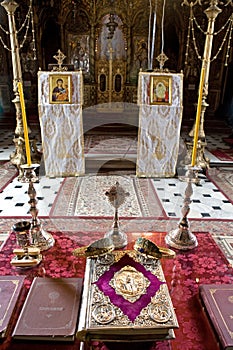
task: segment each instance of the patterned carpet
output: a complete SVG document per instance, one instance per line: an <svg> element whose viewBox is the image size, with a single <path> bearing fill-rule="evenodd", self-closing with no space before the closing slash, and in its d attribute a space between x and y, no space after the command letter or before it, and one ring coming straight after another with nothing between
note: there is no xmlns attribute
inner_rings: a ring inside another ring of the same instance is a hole
<svg viewBox="0 0 233 350"><path fill-rule="evenodd" d="M207 172L207 176L215 185L215 186L221 190L231 203L233 203L233 173L232 168L229 169L225 168L209 168Z"/></svg>
<svg viewBox="0 0 233 350"><path fill-rule="evenodd" d="M134 176L128 176L112 175L110 176L91 176L80 178L66 178L63 182L50 213L50 216L67 216L102 217L112 217L114 213L113 207L111 206L105 193L113 185L118 181L125 191L127 188L128 195L123 204L119 209L119 217L143 217L166 218L165 212L155 191L150 179L138 178Z"/></svg>
<svg viewBox="0 0 233 350"><path fill-rule="evenodd" d="M137 150L137 137L132 135L117 136L111 135L85 135L84 142L84 150L85 154L121 154L125 155L130 154L135 154L136 156Z"/></svg>
<svg viewBox="0 0 233 350"><path fill-rule="evenodd" d="M0 162L0 191L2 191L13 179L13 178L17 176L18 172L17 168L11 163L9 162Z"/></svg>
<svg viewBox="0 0 233 350"><path fill-rule="evenodd" d="M230 149L208 149L210 153L211 153L221 161L233 162L233 150L232 148Z"/></svg>

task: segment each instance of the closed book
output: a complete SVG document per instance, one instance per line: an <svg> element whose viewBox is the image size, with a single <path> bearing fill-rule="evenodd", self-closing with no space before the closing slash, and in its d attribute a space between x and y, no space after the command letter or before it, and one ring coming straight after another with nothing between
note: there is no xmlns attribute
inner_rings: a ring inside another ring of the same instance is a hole
<svg viewBox="0 0 233 350"><path fill-rule="evenodd" d="M26 276L0 276L0 338L4 338L7 334L8 333L12 317L12 315L15 309L23 284L25 277Z"/></svg>
<svg viewBox="0 0 233 350"><path fill-rule="evenodd" d="M229 284L211 284L207 285L200 285L199 289L201 298L209 318L210 319L218 337L222 347L225 350L233 350L233 285Z"/></svg>
<svg viewBox="0 0 233 350"><path fill-rule="evenodd" d="M172 339L175 337L174 330L179 327L175 312L166 282L161 263L158 259L143 260L137 252L132 250L125 251L114 251L103 257L98 259L87 259L84 280L83 296L81 304L77 334L77 338L82 341L86 341L127 342L131 341L135 342L152 341L161 341L167 339Z"/></svg>
<svg viewBox="0 0 233 350"><path fill-rule="evenodd" d="M13 332L13 338L18 339L57 341L72 341L75 339L76 327L78 318L80 301L82 290L82 278L46 278L36 277L33 281Z"/></svg>

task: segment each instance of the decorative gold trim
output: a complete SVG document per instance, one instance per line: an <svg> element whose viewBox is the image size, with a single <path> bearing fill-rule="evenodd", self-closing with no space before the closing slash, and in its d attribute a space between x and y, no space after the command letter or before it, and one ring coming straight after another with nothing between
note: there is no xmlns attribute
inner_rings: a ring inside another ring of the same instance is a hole
<svg viewBox="0 0 233 350"><path fill-rule="evenodd" d="M132 303L133 303L138 300L141 296L145 294L149 285L150 285L150 281L140 272L135 269L134 267L128 265L126 266L125 266L115 273L113 278L111 279L110 284L114 289L116 293L116 294L120 295L126 300Z"/></svg>
<svg viewBox="0 0 233 350"><path fill-rule="evenodd" d="M156 322L160 323L164 323L168 322L172 315L170 308L161 301L163 300L160 300L160 302L153 304L155 303L151 303L148 309L149 316Z"/></svg>
<svg viewBox="0 0 233 350"><path fill-rule="evenodd" d="M100 304L96 305L92 313L92 315L96 322L102 324L107 324L111 322L115 319L116 315L114 308L110 303L106 303L104 304Z"/></svg>

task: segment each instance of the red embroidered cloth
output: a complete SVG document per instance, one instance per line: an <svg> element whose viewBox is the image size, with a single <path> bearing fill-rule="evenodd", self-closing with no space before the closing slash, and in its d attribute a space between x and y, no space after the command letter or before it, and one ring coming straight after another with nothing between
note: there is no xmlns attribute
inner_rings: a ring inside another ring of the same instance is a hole
<svg viewBox="0 0 233 350"><path fill-rule="evenodd" d="M214 334L205 315L198 297L198 288L199 284L218 283L233 283L233 270L212 238L209 233L197 233L198 247L190 251L185 252L177 251L177 255L175 259L167 260L162 260L163 268L179 324L179 329L175 330L176 339L169 341L165 341L154 343L133 344L134 349L147 350L218 350L219 348ZM64 277L83 277L85 266L85 259L81 258L77 258L72 255L72 250L80 245L78 242L91 241L86 233L69 234L67 233L56 232L52 233L56 241L55 246L47 251L43 253L43 260L39 266L35 268L27 270L20 270L11 266L10 262L13 256L12 251L16 245L14 234L12 234L0 252L0 275L17 275L22 274L27 276L25 282L25 291L20 300L12 322L11 328L13 328L22 305L33 278L37 276ZM71 344L57 343L53 343L19 342L13 341L9 335L0 345L0 350L27 350L33 348L33 350L39 350L43 347L44 350L75 350L79 349L79 341ZM128 235L130 243L128 249L132 248L133 243L137 237L142 236L146 237L160 246L165 246L164 240L165 234L160 232L155 233L131 234ZM93 342L92 345L94 350L128 349L129 345L122 343L111 343L105 344L98 342ZM95 239L101 238L100 235L96 235Z"/></svg>

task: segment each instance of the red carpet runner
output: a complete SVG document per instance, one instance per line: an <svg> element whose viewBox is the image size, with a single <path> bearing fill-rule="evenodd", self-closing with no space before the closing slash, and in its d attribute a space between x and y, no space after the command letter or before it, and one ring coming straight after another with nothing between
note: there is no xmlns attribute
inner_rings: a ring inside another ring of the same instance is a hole
<svg viewBox="0 0 233 350"><path fill-rule="evenodd" d="M221 161L224 161L233 162L233 150L231 149L209 149L209 153L210 152Z"/></svg>

